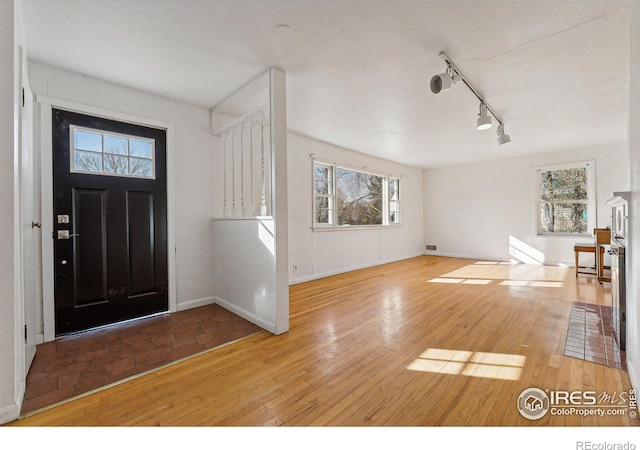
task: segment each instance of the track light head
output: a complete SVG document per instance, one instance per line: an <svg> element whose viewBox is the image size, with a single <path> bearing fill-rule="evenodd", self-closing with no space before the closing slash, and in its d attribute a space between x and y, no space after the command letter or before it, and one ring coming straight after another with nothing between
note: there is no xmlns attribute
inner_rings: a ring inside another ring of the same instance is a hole
<svg viewBox="0 0 640 450"><path fill-rule="evenodd" d="M460 77L454 74L453 76L449 71L447 73L443 73L432 77L430 83L430 88L433 94L437 94L442 91L450 88L452 84L454 84L459 81Z"/></svg>
<svg viewBox="0 0 640 450"><path fill-rule="evenodd" d="M477 119L477 130L486 130L492 127L494 117L497 122L497 139L499 146L511 141L510 135L505 134L503 121L488 104L486 104L483 96L471 83L463 74L452 60L448 57L443 50L439 54L444 60L447 66L446 72L432 77L430 83L430 89L435 94L450 88L452 84L462 81L477 98L480 102L480 110Z"/></svg>
<svg viewBox="0 0 640 450"><path fill-rule="evenodd" d="M491 116L487 114L487 108L485 104L481 102L480 107L480 111L477 120L477 130L486 130L492 127L492 120Z"/></svg>
<svg viewBox="0 0 640 450"><path fill-rule="evenodd" d="M504 126L505 125L501 124L497 127L497 141L499 145L502 145L507 143L511 141L511 139L509 135L505 134L504 130Z"/></svg>

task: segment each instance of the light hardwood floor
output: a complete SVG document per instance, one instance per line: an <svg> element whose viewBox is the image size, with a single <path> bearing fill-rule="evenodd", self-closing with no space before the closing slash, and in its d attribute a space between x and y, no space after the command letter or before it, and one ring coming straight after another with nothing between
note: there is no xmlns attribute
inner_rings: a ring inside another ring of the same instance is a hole
<svg viewBox="0 0 640 450"><path fill-rule="evenodd" d="M628 372L562 356L572 301L608 304L610 291L588 275L575 279L573 269L508 264L430 256L425 256L290 286L291 331L277 337L264 332L242 341L9 424L28 426L116 425L213 426L625 426L640 424L627 415L613 417L547 416L534 422L521 416L515 404L522 390L531 387L552 390L590 390L612 394L631 389Z"/></svg>

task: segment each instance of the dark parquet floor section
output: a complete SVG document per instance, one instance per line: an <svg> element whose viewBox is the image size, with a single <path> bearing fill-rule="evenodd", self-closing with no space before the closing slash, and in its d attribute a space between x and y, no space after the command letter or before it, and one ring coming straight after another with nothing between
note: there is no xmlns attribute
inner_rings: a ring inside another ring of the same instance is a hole
<svg viewBox="0 0 640 450"><path fill-rule="evenodd" d="M209 305L176 313L159 315L67 336L37 346L35 357L27 377L25 394L21 412L23 416L80 395L212 349L254 334L264 330L217 305Z"/></svg>

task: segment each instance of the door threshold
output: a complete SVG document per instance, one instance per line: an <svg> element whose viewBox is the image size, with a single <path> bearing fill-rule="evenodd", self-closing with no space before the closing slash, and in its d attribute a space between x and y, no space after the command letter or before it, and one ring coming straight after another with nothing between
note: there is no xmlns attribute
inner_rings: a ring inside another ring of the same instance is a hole
<svg viewBox="0 0 640 450"><path fill-rule="evenodd" d="M171 313L167 311L160 312L144 316L134 318L112 323L90 328L83 330L75 331L55 336L56 341L58 339L86 334L100 330L107 329L113 327L119 326L125 324L143 320L163 315Z"/></svg>

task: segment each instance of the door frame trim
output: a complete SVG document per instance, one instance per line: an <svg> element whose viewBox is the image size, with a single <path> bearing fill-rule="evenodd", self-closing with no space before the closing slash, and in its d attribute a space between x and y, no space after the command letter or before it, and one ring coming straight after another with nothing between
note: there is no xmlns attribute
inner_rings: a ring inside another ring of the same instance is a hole
<svg viewBox="0 0 640 450"><path fill-rule="evenodd" d="M154 128L165 129L167 134L166 151L166 161L167 177L166 181L167 195L167 248L169 312L177 312L175 232L174 196L175 180L175 167L174 163L175 151L175 125L171 123L83 104L41 95L36 95L36 102L40 109L40 135L41 181L42 253L43 329L44 342L55 340L54 265L54 246L53 239L47 239L53 232L53 201L50 195L53 191L52 124L52 109L56 108L70 111Z"/></svg>

